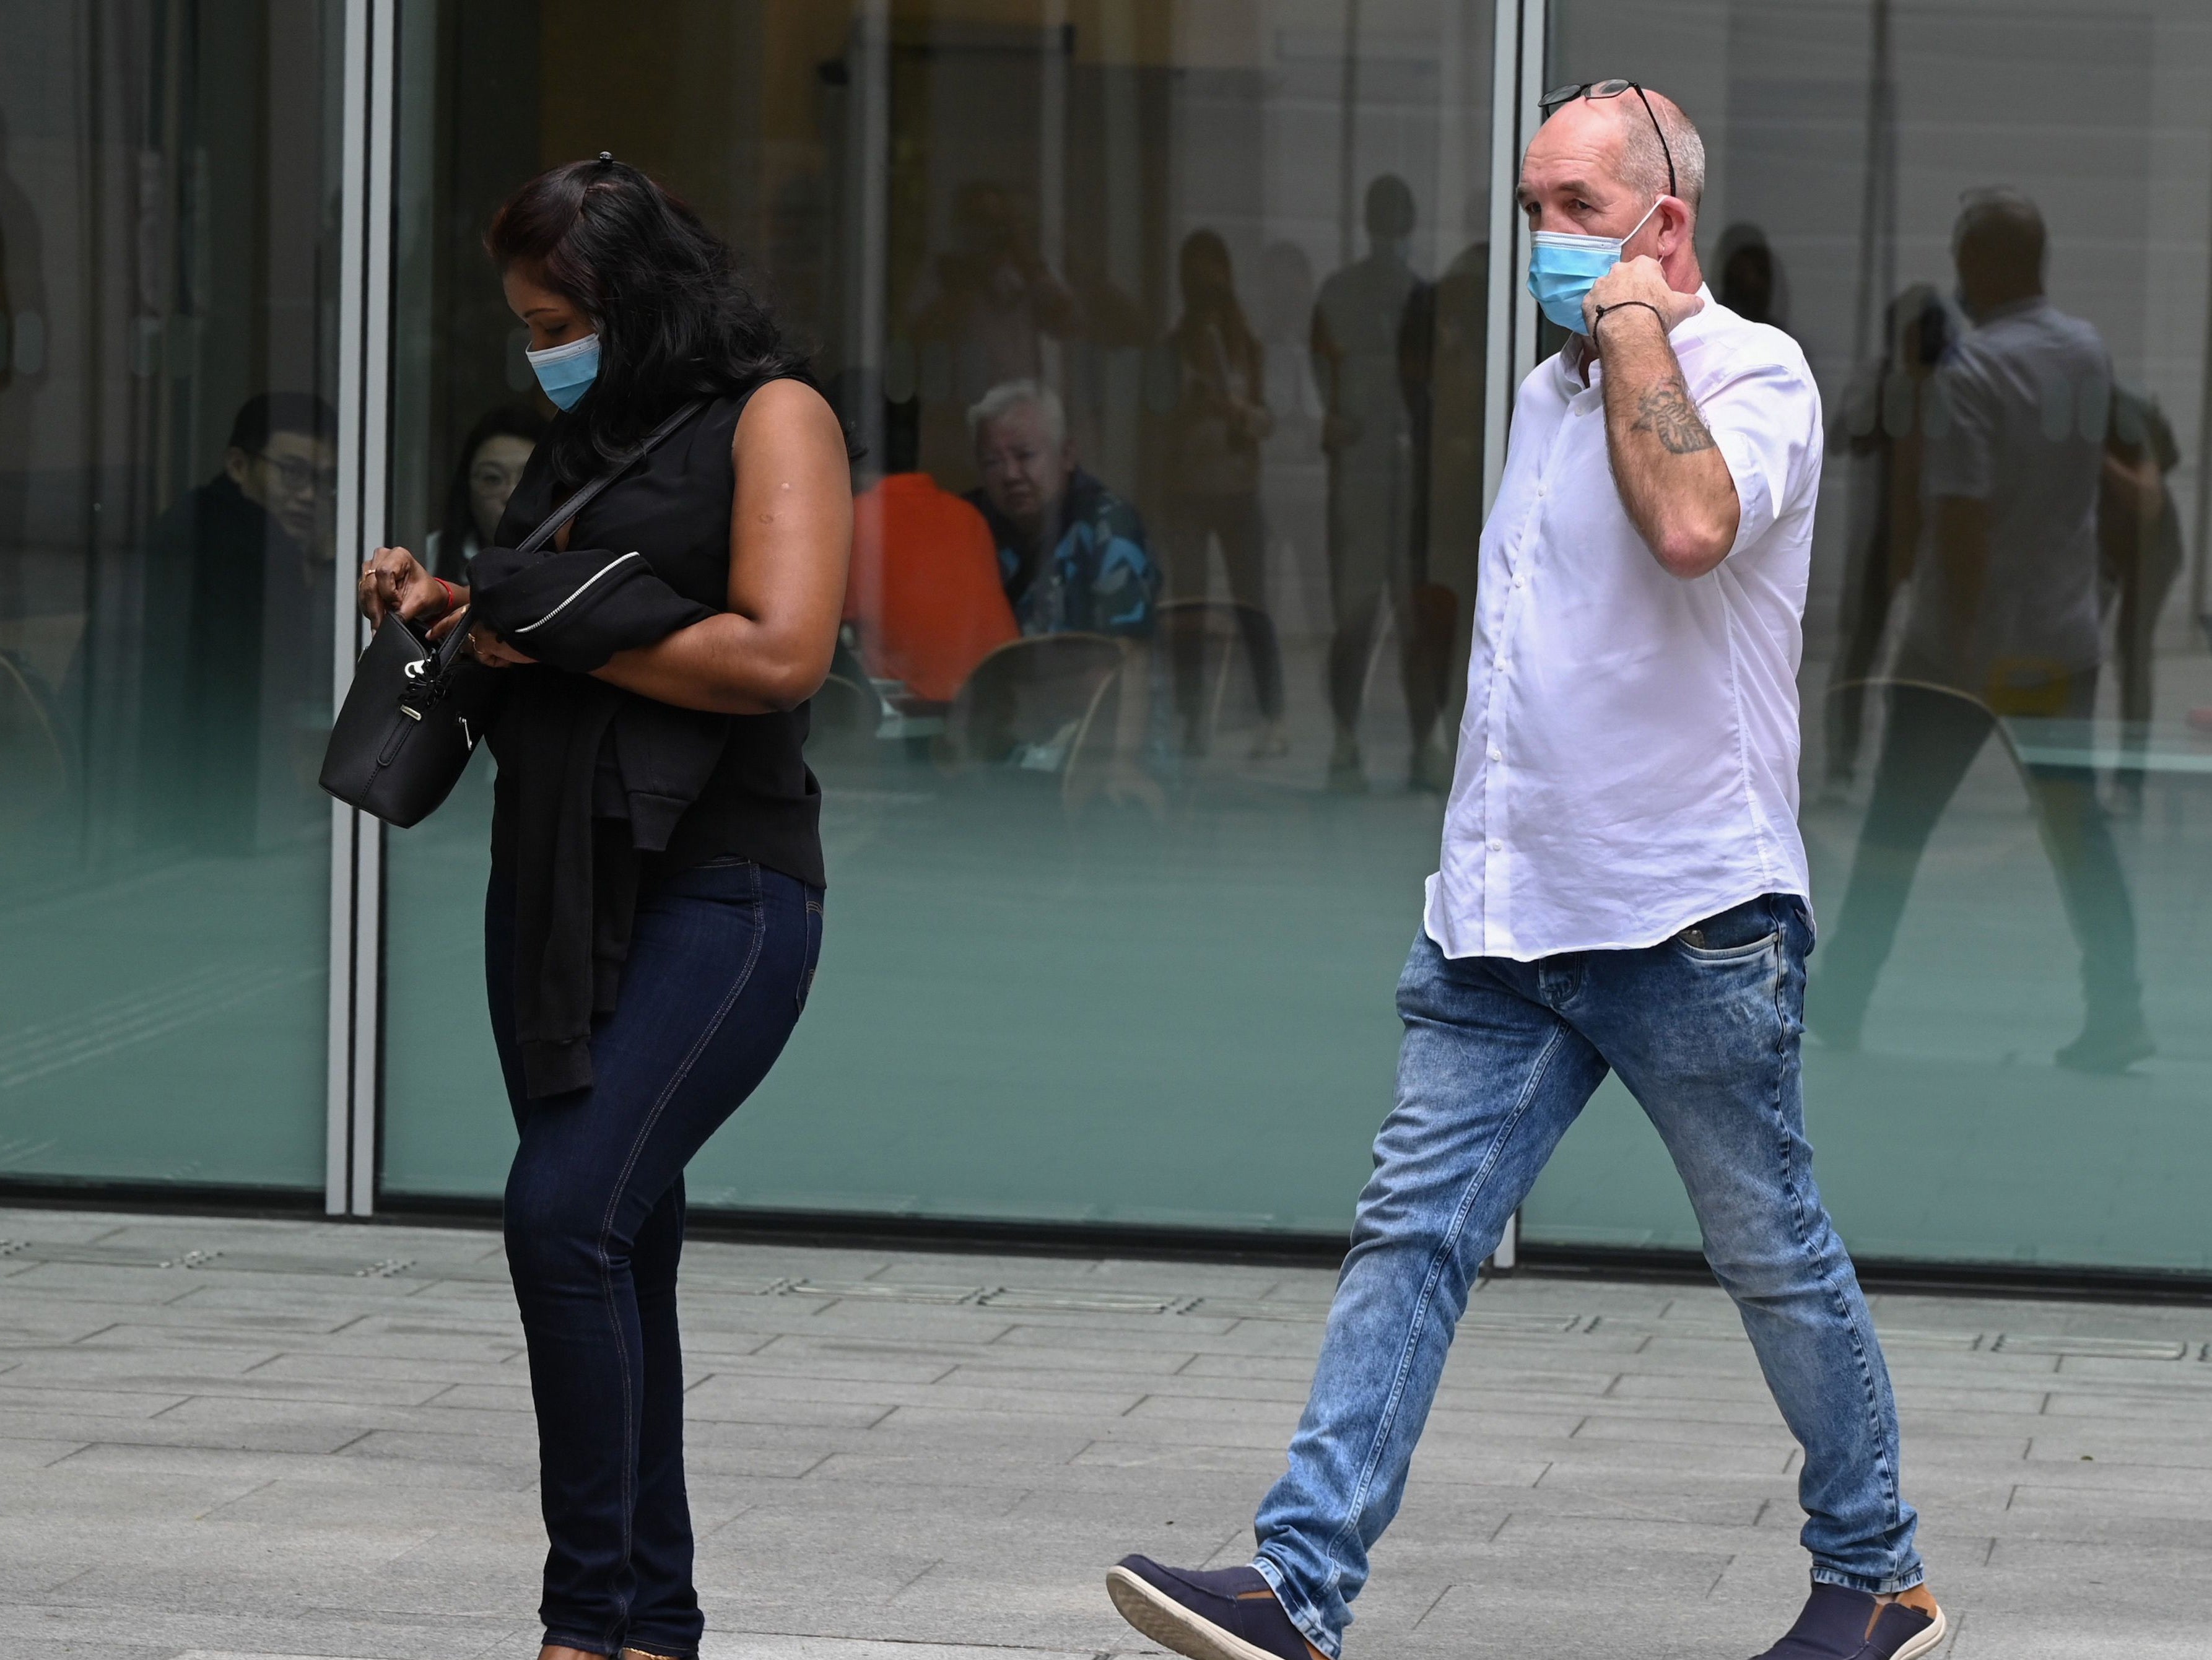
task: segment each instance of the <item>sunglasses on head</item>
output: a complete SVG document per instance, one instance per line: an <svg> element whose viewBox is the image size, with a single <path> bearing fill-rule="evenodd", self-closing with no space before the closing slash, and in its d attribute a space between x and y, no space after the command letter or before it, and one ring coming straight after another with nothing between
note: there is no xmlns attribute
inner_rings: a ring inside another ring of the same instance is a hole
<svg viewBox="0 0 2212 1660"><path fill-rule="evenodd" d="M1645 109L1661 146L1668 170L1669 196L1678 195L1674 167L1664 133L1640 84L1630 80L1615 78L1594 82L1577 83L1557 88L1543 94L1539 102L1540 119L1547 121L1565 104L1585 98L1594 101L1614 98L1633 90Z"/></svg>

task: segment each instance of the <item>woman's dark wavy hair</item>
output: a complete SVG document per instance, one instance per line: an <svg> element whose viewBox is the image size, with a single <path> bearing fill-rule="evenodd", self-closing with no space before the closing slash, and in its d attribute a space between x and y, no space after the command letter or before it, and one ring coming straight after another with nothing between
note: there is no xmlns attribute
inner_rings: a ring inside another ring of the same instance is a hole
<svg viewBox="0 0 2212 1660"><path fill-rule="evenodd" d="M694 210L640 170L604 155L551 168L523 185L497 210L485 237L485 247L501 272L525 261L539 266L544 283L583 309L599 333L600 357L597 377L567 420L556 420L547 440L555 479L563 487L579 485L623 455L686 399L738 393L768 379L789 376L812 381L806 355L787 340L769 313L738 278L731 249L708 229Z"/></svg>

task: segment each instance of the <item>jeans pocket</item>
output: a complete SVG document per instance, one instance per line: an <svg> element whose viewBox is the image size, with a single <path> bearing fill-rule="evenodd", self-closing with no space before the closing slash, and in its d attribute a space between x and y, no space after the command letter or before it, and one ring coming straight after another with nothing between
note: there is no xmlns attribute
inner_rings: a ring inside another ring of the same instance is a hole
<svg viewBox="0 0 2212 1660"><path fill-rule="evenodd" d="M823 930L823 907L821 898L811 896L805 901L805 946L801 974L799 978L795 1000L798 1009L802 1012L805 1008L818 964Z"/></svg>
<svg viewBox="0 0 2212 1660"><path fill-rule="evenodd" d="M1764 897L1733 907L1680 931L1670 942L1693 962L1720 965L1752 961L1773 950L1782 939L1782 925L1774 903Z"/></svg>

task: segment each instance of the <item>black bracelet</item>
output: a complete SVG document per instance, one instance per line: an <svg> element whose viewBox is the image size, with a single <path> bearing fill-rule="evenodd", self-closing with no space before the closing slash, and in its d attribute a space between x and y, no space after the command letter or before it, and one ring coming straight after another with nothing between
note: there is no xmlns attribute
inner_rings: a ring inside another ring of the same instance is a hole
<svg viewBox="0 0 2212 1660"><path fill-rule="evenodd" d="M1657 307L1650 302L1632 300L1597 306L1592 322L1592 334L1594 339L1596 329L1605 316L1616 310L1634 307L1641 307L1652 312L1661 323L1663 333L1667 326L1665 316Z"/></svg>

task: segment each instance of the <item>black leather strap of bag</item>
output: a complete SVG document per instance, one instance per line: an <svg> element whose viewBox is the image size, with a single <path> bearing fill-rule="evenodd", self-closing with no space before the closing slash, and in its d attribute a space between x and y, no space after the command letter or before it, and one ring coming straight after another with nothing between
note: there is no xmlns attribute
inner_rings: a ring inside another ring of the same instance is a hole
<svg viewBox="0 0 2212 1660"><path fill-rule="evenodd" d="M562 502L517 548L519 552L534 552L544 545L587 504L704 407L704 400L693 400L678 409L653 430L632 452ZM456 627L442 645L435 668L441 674L458 661L469 629L465 627Z"/></svg>
<svg viewBox="0 0 2212 1660"><path fill-rule="evenodd" d="M518 546L518 552L533 552L544 545L586 506L644 456L704 407L703 400L694 400L678 410L645 438L636 449L564 501Z"/></svg>

